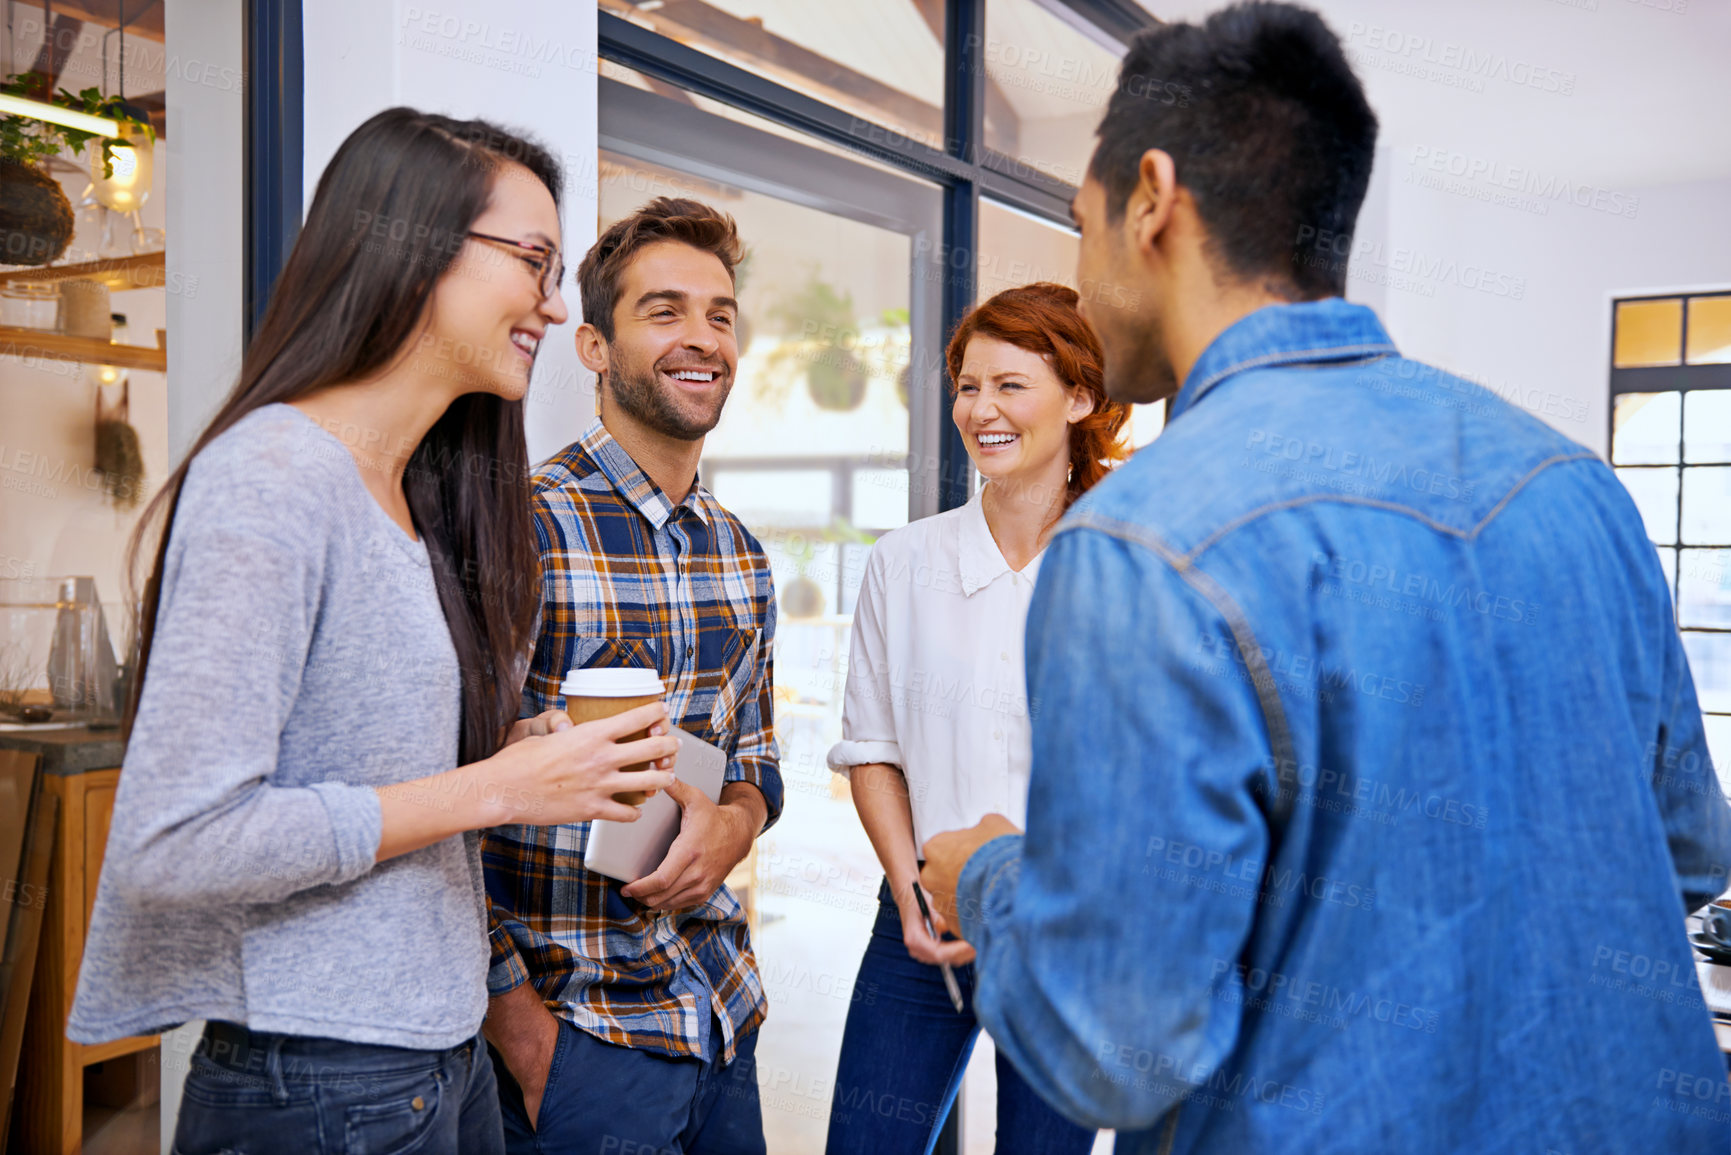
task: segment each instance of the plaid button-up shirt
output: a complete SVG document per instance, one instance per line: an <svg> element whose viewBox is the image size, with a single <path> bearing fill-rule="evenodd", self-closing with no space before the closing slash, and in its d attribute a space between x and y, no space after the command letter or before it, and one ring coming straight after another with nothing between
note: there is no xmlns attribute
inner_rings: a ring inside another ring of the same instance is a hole
<svg viewBox="0 0 1731 1155"><path fill-rule="evenodd" d="M776 610L769 562L757 540L699 484L676 507L596 420L577 443L536 470L533 506L544 584L539 637L524 691L523 717L564 705L558 686L570 667L640 666L657 669L666 686L670 721L728 753L725 780L752 782L763 794L773 823L784 799L772 726L772 647ZM767 1006L742 907L725 885L699 907L658 915L619 894L622 884L582 867L589 824L497 827L484 834L482 851L491 923L490 995L498 995L530 980L555 1012L602 1040L635 1048L707 1059L708 1019L718 1019L724 1061L732 1062L737 1036L761 1023Z"/></svg>

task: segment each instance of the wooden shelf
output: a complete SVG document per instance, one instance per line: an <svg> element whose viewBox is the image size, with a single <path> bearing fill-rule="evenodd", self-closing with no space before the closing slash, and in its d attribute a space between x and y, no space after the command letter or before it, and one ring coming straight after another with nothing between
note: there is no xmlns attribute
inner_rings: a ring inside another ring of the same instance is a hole
<svg viewBox="0 0 1731 1155"><path fill-rule="evenodd" d="M24 327L0 326L0 357L11 357L112 365L116 367L166 372L167 366L165 330L157 330L158 348L124 344L113 344L100 338L69 335Z"/></svg>
<svg viewBox="0 0 1731 1155"><path fill-rule="evenodd" d="M166 279L165 253L159 252L79 263L26 268L0 273L0 285L23 283L53 283L76 279L95 280L105 285L113 292L164 286Z"/></svg>

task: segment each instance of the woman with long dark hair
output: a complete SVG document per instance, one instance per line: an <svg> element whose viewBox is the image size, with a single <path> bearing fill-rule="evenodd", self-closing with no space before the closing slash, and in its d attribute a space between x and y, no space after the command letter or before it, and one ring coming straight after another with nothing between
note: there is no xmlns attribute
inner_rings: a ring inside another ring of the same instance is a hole
<svg viewBox="0 0 1731 1155"><path fill-rule="evenodd" d="M488 919L475 831L495 825L635 818L612 792L667 784L672 742L659 705L578 727L551 716L516 720L540 583L531 527L522 399L545 327L562 322L558 165L538 145L491 125L395 108L363 123L332 158L231 394L153 504L145 525L161 524L140 608L125 759L68 1036L90 1043L208 1020L185 1084L175 1152L488 1151L504 1150L492 1066L478 1034L486 1005ZM632 743L614 741L649 725L660 732ZM657 767L628 775L620 767L648 759Z"/></svg>
<svg viewBox="0 0 1731 1155"><path fill-rule="evenodd" d="M853 989L875 997L853 1002L846 1021L828 1130L827 1155L919 1155L931 1151L955 1097L980 1027L971 1009L973 947L951 938L934 907L930 931L917 894L918 848L937 833L970 827L989 813L1025 816L1031 739L1023 666L1023 631L1041 555L1062 514L1128 452L1119 439L1130 410L1105 396L1101 345L1078 311L1076 291L1052 283L1035 283L998 293L961 320L946 349L954 422L985 485L965 507L912 523L879 539L868 559L855 610L841 741L828 754L831 769L849 777L854 804L885 871L877 919ZM1086 1155L1095 1137L1043 1102L1000 1053L997 1062L997 1155Z"/></svg>

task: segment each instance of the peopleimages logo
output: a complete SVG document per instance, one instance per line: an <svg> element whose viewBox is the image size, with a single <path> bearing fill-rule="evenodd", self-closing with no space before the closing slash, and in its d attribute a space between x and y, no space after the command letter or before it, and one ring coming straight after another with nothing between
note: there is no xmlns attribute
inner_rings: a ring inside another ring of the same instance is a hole
<svg viewBox="0 0 1731 1155"><path fill-rule="evenodd" d="M1356 276L1368 265L1385 273L1408 279L1415 284L1442 283L1517 301L1524 300L1527 278L1501 271L1482 263L1429 254L1421 250L1399 246L1389 249L1380 242L1366 238L1355 239L1353 234L1301 224L1295 239L1294 263L1312 268L1348 266Z"/></svg>
<svg viewBox="0 0 1731 1155"><path fill-rule="evenodd" d="M1472 91L1481 91L1483 81L1497 80L1555 95L1571 96L1575 89L1576 75L1572 72L1546 67L1501 53L1376 25L1353 21L1349 26L1348 41L1360 43L1372 52L1386 54L1395 71L1407 71L1400 64L1428 66L1447 71L1440 76L1414 71L1421 78L1453 82L1453 78L1471 82ZM1378 67L1389 67L1382 60L1372 58L1363 62Z"/></svg>
<svg viewBox="0 0 1731 1155"><path fill-rule="evenodd" d="M1467 195L1507 192L1515 195L1510 205L1546 215L1550 203L1567 203L1580 208L1635 220L1639 206L1639 197L1584 182L1576 182L1529 166L1512 165L1490 158L1473 156L1443 147L1418 146L1412 150L1406 182ZM1474 188L1455 188L1452 182L1428 180L1431 174L1464 182ZM1531 198L1533 208L1527 208L1521 197Z"/></svg>

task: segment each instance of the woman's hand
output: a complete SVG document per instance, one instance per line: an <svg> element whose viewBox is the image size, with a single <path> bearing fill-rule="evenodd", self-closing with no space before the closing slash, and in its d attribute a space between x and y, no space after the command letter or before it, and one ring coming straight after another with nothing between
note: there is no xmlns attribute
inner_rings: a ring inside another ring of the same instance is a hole
<svg viewBox="0 0 1731 1155"><path fill-rule="evenodd" d="M561 729L568 727L572 724L568 715L564 710L550 709L532 718L521 719L514 723L508 732L504 745L509 746L524 738L533 736L538 737L552 733L556 728ZM563 720L564 726L557 725Z"/></svg>
<svg viewBox="0 0 1731 1155"><path fill-rule="evenodd" d="M638 808L613 801L612 794L641 789L651 795L675 780L671 770L678 746L668 727L665 705L658 701L611 717L575 726L562 711L549 711L516 724L504 750L469 769L479 778L483 800L496 806L501 814L495 824L557 824L602 819L629 822L639 817ZM647 727L651 732L648 738L624 742L618 740ZM649 770L624 772L619 767L644 762L653 763Z"/></svg>
<svg viewBox="0 0 1731 1155"><path fill-rule="evenodd" d="M974 960L976 952L970 944L961 940L944 941L928 933L919 907L909 886L905 895L898 900L904 943L910 956L917 961L931 965L947 964L953 966L961 966ZM932 924L938 935L943 935L949 928L937 910L933 909L931 913Z"/></svg>

